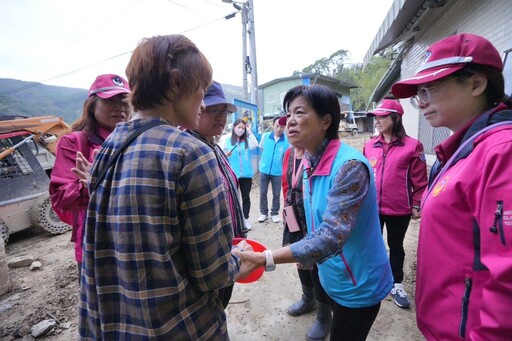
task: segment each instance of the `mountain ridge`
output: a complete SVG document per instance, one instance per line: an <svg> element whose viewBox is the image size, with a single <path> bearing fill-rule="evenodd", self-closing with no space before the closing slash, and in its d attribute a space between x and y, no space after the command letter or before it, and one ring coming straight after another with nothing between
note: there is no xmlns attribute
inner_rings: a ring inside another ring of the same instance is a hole
<svg viewBox="0 0 512 341"><path fill-rule="evenodd" d="M62 117L64 121L70 125L81 115L83 103L87 97L88 91L87 89L47 85L37 82L30 82L7 78L0 78L0 115L21 116L33 117L50 115ZM242 98L242 88L234 85L222 84L228 101L233 102L233 98Z"/></svg>

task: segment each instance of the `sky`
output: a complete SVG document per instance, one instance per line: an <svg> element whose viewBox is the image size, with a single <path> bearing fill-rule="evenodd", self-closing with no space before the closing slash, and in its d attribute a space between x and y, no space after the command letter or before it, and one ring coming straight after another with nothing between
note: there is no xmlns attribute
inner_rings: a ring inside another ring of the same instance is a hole
<svg viewBox="0 0 512 341"><path fill-rule="evenodd" d="M232 5L221 0L91 0L87 1L67 0L0 0L0 77L39 82L46 84L87 89L98 74L115 73L123 76L132 51L143 37L180 33L190 38L208 58L214 69L214 79L223 84L242 86L243 73L242 40L242 26L240 14L229 20L223 18L236 10ZM394 0L253 0L254 10L258 84L263 84L277 78L286 77L341 49L347 50L351 53L350 63L361 63Z"/></svg>

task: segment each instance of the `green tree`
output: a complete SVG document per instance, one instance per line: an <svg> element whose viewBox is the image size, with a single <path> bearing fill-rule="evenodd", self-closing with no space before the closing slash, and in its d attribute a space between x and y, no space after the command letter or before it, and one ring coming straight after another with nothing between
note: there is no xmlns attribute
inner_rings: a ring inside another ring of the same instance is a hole
<svg viewBox="0 0 512 341"><path fill-rule="evenodd" d="M295 75L302 73L317 73L322 75L331 76L338 74L343 70L345 62L350 57L350 52L346 50L339 50L329 56L322 58L316 61L312 64L302 69L302 71L296 71L292 74Z"/></svg>
<svg viewBox="0 0 512 341"><path fill-rule="evenodd" d="M370 97L377 86L382 77L389 68L391 61L389 54L373 56L371 60L363 69L363 65L353 65L352 67L343 69L341 73L334 77L356 85L359 87L351 90L351 100L354 111L360 111L365 110L369 101Z"/></svg>
<svg viewBox="0 0 512 341"><path fill-rule="evenodd" d="M348 64L346 60L350 57L350 52L346 50L339 50L328 57L322 58L316 61L312 64L304 68L300 71L295 71L292 75L297 75L301 73L317 73L322 75L329 76L358 86L350 92L352 106L354 111L361 111L365 109L368 103L370 97L376 87L384 74L389 68L391 61L391 57L390 50L379 55L374 56L368 64L363 68L363 64Z"/></svg>

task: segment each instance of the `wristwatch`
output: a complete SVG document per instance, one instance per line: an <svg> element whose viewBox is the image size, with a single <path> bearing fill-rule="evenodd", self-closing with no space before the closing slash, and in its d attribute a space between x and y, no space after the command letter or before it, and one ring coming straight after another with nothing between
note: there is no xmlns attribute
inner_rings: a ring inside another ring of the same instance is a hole
<svg viewBox="0 0 512 341"><path fill-rule="evenodd" d="M265 250L264 252L266 260L265 269L265 271L274 271L276 267L276 265L275 265L272 253L270 250Z"/></svg>

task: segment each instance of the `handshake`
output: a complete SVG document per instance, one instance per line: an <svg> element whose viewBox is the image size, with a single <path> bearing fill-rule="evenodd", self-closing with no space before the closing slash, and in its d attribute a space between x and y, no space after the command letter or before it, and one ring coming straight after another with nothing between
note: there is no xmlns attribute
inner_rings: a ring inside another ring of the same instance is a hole
<svg viewBox="0 0 512 341"><path fill-rule="evenodd" d="M240 283L249 283L258 280L262 275L264 271L271 271L275 269L275 265L273 259L271 251L266 249L266 247L255 241L246 239L235 238L232 253L240 258L241 262L241 266L236 281Z"/></svg>

